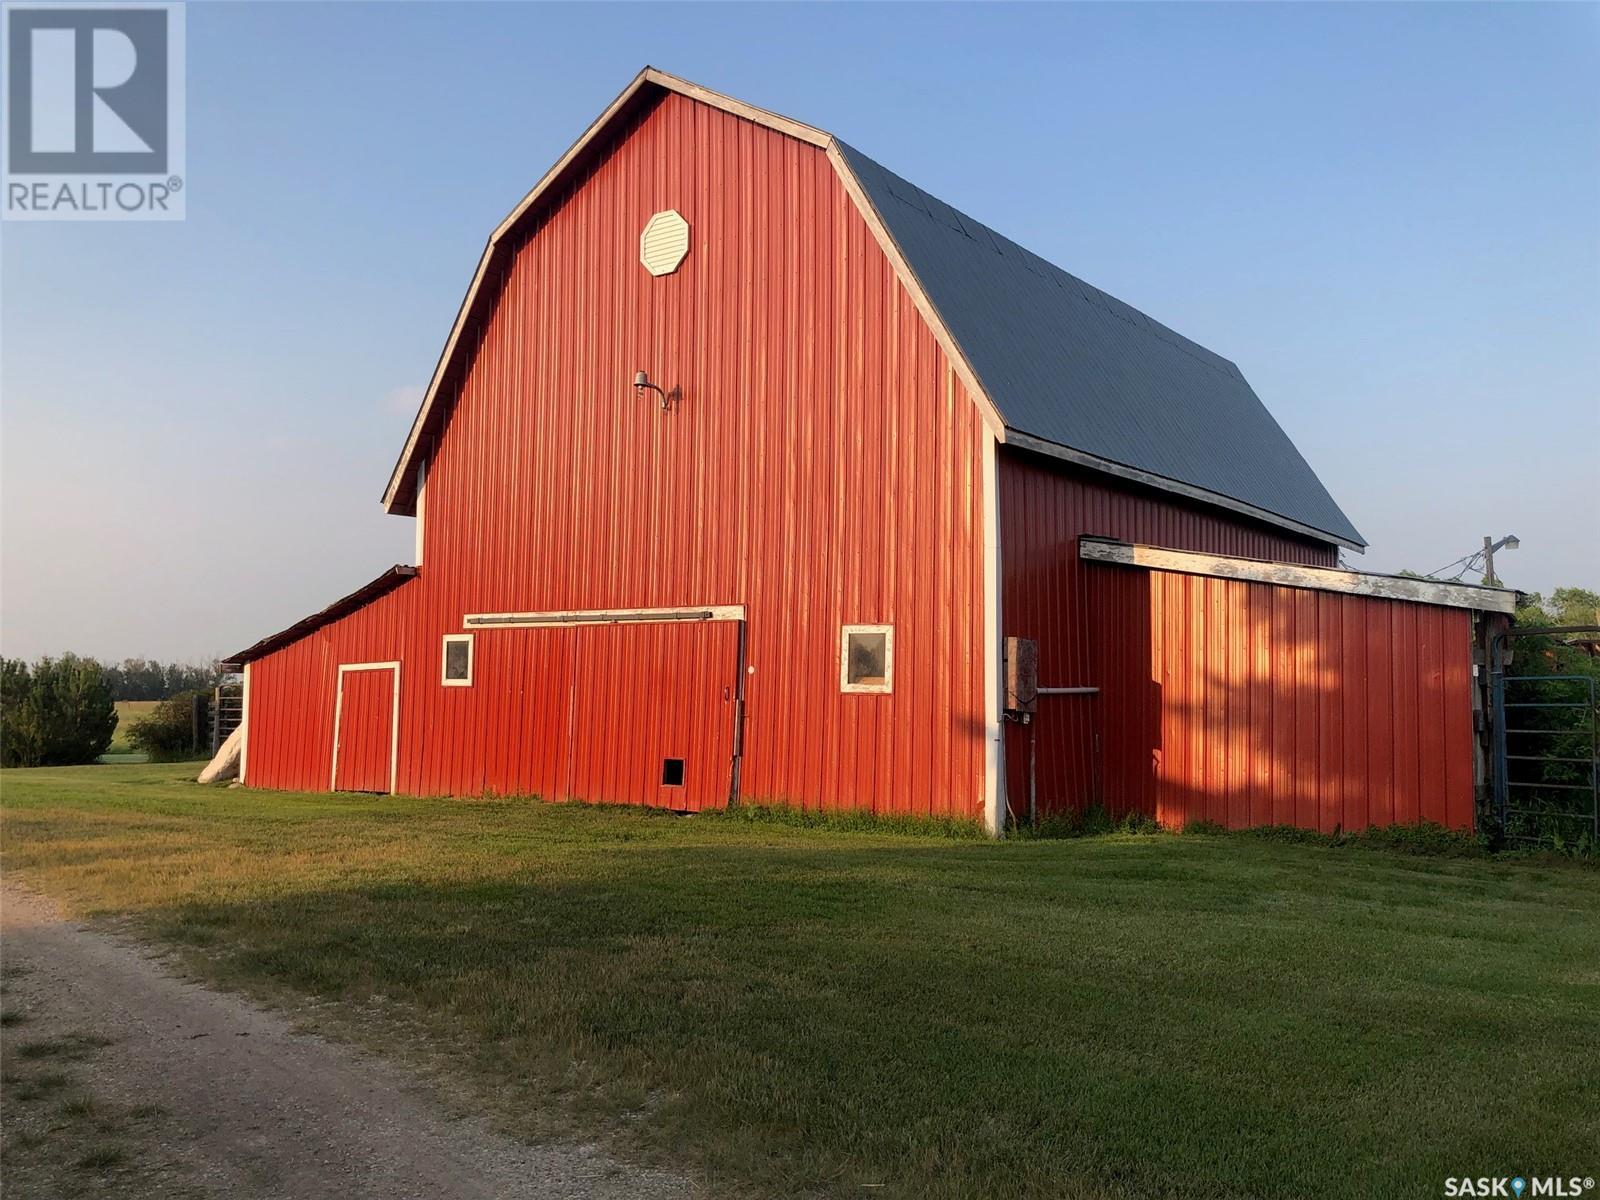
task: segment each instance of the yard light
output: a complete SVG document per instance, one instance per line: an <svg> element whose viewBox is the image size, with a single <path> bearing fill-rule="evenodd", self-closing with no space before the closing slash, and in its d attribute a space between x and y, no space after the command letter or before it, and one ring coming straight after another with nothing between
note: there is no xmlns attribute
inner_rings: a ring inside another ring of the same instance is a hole
<svg viewBox="0 0 1600 1200"><path fill-rule="evenodd" d="M1520 539L1515 535L1507 535L1497 540L1487 535L1482 540L1482 548L1431 573L1428 577L1440 577L1453 568L1459 567L1453 578L1459 580L1462 575L1481 566L1484 586L1501 586L1494 572L1493 557L1497 550L1514 550L1520 547Z"/></svg>
<svg viewBox="0 0 1600 1200"><path fill-rule="evenodd" d="M636 392L641 393L647 390L654 390L661 398L661 408L666 412L680 397L680 388L674 387L670 392L664 391L661 387L650 380L647 371L640 369L635 374L633 385Z"/></svg>
<svg viewBox="0 0 1600 1200"><path fill-rule="evenodd" d="M1497 549L1515 550L1520 546L1520 540L1514 535L1507 535L1494 542L1488 535L1483 538L1484 547L1482 552L1483 564L1483 583L1487 586L1498 586L1499 582L1494 572L1493 556Z"/></svg>

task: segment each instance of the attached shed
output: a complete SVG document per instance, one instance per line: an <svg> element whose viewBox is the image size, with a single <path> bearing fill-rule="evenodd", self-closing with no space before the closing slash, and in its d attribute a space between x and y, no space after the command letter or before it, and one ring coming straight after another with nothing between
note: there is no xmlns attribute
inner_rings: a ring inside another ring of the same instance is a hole
<svg viewBox="0 0 1600 1200"><path fill-rule="evenodd" d="M1096 654L1103 775L1097 782L1113 812L1141 811L1172 827L1205 820L1235 828L1282 824L1329 832L1427 820L1458 829L1472 828L1475 808L1474 614L1501 610L1501 599L1482 588L1081 538L1078 551L1086 566L1086 606L1101 635Z"/></svg>
<svg viewBox="0 0 1600 1200"><path fill-rule="evenodd" d="M243 778L250 786L463 795L488 792L697 809L753 801L973 819L998 833L1024 793L1046 808L1097 803L1180 819L1360 824L1417 818L1469 822L1472 633L1462 610L1423 594L1372 599L1279 581L1194 582L1201 574L1079 556L1085 538L1330 572L1362 539L1233 364L1029 252L822 131L646 68L492 233L382 499L387 511L417 521L417 561L234 657L247 676ZM1021 723L1006 712L1003 648L1008 635L1036 641L1040 681L1075 686ZM1242 673L1242 657L1310 663L1284 688ZM1221 722L1180 716L1214 682L1230 699ZM1390 723L1378 719L1376 658L1392 656ZM1480 607L1509 612L1509 593L1464 588ZM1365 603L1391 611L1384 642Z"/></svg>

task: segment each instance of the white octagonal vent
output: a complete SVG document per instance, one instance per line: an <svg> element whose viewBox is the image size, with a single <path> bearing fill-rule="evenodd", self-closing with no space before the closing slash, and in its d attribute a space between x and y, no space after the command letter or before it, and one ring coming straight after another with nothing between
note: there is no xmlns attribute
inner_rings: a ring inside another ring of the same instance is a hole
<svg viewBox="0 0 1600 1200"><path fill-rule="evenodd" d="M686 256L689 248L689 224L676 210L667 210L651 216L640 236L640 261L653 276L661 276L674 272Z"/></svg>

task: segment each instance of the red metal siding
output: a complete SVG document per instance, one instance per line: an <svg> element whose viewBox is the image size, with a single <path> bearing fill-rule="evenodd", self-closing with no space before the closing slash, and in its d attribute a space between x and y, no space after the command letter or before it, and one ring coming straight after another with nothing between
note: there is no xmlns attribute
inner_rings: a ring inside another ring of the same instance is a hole
<svg viewBox="0 0 1600 1200"><path fill-rule="evenodd" d="M1055 687L1099 685L1094 655L1097 646L1122 643L1138 632L1128 629L1129 614L1104 609L1091 616L1085 589L1086 566L1078 557L1079 535L1101 536L1171 548L1328 566L1336 565L1336 548L1252 520L1030 454L1002 450L999 479L1003 626L1005 634L1038 640L1040 683ZM1105 798L1095 748L1101 726L1110 727L1125 718L1100 696L1045 696L1036 719L1038 795L1041 811L1080 807ZM1018 725L1007 725L1007 796L1014 810L1022 812L1027 798L1028 732Z"/></svg>
<svg viewBox="0 0 1600 1200"><path fill-rule="evenodd" d="M327 790L331 775L339 664L401 661L400 740L402 769L406 761L405 752L415 745L421 728L414 700L421 676L438 681L438 661L420 664L415 655L416 636L406 630L414 594L421 584L418 577L343 619L249 665L249 703L246 762L247 783L297 790ZM406 791L403 768L399 788ZM391 683L390 672L384 671L384 682Z"/></svg>
<svg viewBox="0 0 1600 1200"><path fill-rule="evenodd" d="M1145 811L1167 826L1208 819L1231 827L1289 823L1326 832L1425 819L1463 830L1472 826L1471 616L1464 610L1164 572L1085 564L1088 609L1103 635L1092 655L1102 692L1103 798L1110 812Z"/></svg>
<svg viewBox="0 0 1600 1200"><path fill-rule="evenodd" d="M341 672L337 705L337 755L334 773L334 789L342 791L388 792L391 786L395 674L394 668L366 668Z"/></svg>
<svg viewBox="0 0 1600 1200"><path fill-rule="evenodd" d="M611 738L566 717L566 683L590 633L487 629L477 633L474 687L439 687L439 639L474 612L742 604L748 609L744 797L816 805L979 818L982 792L981 420L820 150L673 94L643 116L519 247L485 327L468 331L479 347L427 472L422 574L386 598L253 665L248 782L274 787L326 787L333 668L339 660L403 659L399 791L434 794L529 793L610 799L635 787L604 776L621 749L641 762L686 739L696 760L730 752L731 718L694 717L679 731L660 726L642 696L638 660L616 659L593 677L610 695ZM648 679L681 681L698 713L720 708L728 651L700 631L650 642ZM893 623L897 667L893 695L841 695L838 678L839 628L844 623ZM653 279L637 262L639 231L656 210L675 208L691 223L692 251L675 274ZM637 368L683 396L670 414L629 386Z"/></svg>

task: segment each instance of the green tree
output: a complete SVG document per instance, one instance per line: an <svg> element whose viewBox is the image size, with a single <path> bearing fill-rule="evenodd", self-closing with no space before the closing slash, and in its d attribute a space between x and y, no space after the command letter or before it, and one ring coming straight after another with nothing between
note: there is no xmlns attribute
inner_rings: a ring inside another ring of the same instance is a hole
<svg viewBox="0 0 1600 1200"><path fill-rule="evenodd" d="M1507 727L1526 726L1541 732L1508 733L1508 752L1522 757L1507 760L1507 770L1526 815L1510 824L1523 835L1547 838L1593 854L1592 823L1586 827L1585 816L1592 812L1592 798L1587 788L1600 765L1595 762L1595 728L1600 712L1574 705L1589 695L1584 679L1592 679L1600 695L1600 658L1590 652L1593 635L1552 635L1519 636L1509 643L1514 656L1507 673L1519 678L1506 688L1507 704L1560 706L1515 709ZM1548 599L1534 592L1516 612L1515 625L1527 628L1600 624L1600 594L1583 587L1557 588Z"/></svg>
<svg viewBox="0 0 1600 1200"><path fill-rule="evenodd" d="M1539 592L1527 595L1527 603L1518 609L1517 620L1519 625L1575 626L1600 624L1600 592L1578 587L1555 588L1547 602Z"/></svg>
<svg viewBox="0 0 1600 1200"><path fill-rule="evenodd" d="M194 755L198 750L193 718L196 693L191 691L177 694L161 701L149 714L132 725L128 734L129 743L148 754L152 762L179 761Z"/></svg>
<svg viewBox="0 0 1600 1200"><path fill-rule="evenodd" d="M185 692L210 690L220 681L221 673L215 661L189 664L175 663L162 663L146 659L128 658L117 664L106 667L105 672L115 700L160 700Z"/></svg>
<svg viewBox="0 0 1600 1200"><path fill-rule="evenodd" d="M58 658L42 658L30 668L18 660L4 660L0 676L0 762L7 766L66 765L93 761L109 747L117 720L111 692L99 663L68 653Z"/></svg>
<svg viewBox="0 0 1600 1200"><path fill-rule="evenodd" d="M42 750L31 703L32 677L27 663L20 659L0 658L0 765L9 766L38 765Z"/></svg>

